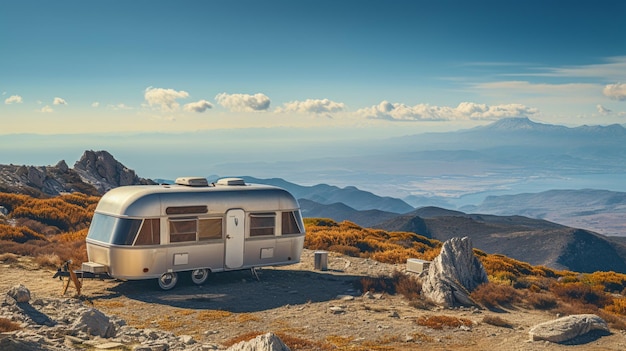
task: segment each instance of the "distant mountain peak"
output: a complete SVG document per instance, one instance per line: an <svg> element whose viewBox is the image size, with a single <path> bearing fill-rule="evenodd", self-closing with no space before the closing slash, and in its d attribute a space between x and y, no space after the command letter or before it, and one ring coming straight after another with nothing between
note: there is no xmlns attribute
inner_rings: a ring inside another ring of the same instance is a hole
<svg viewBox="0 0 626 351"><path fill-rule="evenodd" d="M496 131L551 131L566 128L566 127L535 122L531 120L527 117L515 117L513 118L504 118L497 121L488 125L476 128L476 129Z"/></svg>

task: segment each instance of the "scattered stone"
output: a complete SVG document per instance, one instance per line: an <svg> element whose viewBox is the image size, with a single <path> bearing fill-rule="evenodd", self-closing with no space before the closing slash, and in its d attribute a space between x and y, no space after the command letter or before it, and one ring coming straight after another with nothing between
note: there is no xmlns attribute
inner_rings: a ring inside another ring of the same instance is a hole
<svg viewBox="0 0 626 351"><path fill-rule="evenodd" d="M588 333L588 332L596 330L608 333L609 328L606 322L601 318L594 314L580 314L563 317L550 321L539 324L531 328L529 332L532 341L536 341L543 340L555 343L559 343L570 340Z"/></svg>
<svg viewBox="0 0 626 351"><path fill-rule="evenodd" d="M328 309L334 314L341 314L345 313L345 309L343 307L337 306L333 306Z"/></svg>
<svg viewBox="0 0 626 351"><path fill-rule="evenodd" d="M72 326L72 330L78 330L86 332L91 335L98 336L106 338L113 337L115 333L115 329L108 317L98 310L91 307L83 312Z"/></svg>
<svg viewBox="0 0 626 351"><path fill-rule="evenodd" d="M336 299L346 301L350 301L354 300L354 296L350 295L338 295L336 298Z"/></svg>
<svg viewBox="0 0 626 351"><path fill-rule="evenodd" d="M228 348L227 351L290 351L289 347L286 346L279 337L272 333L268 333L263 335L260 335L253 339L248 341L243 341Z"/></svg>
<svg viewBox="0 0 626 351"><path fill-rule="evenodd" d="M20 284L13 287L7 292L7 295L14 299L16 302L21 303L28 303L30 300L30 291L24 285Z"/></svg>
<svg viewBox="0 0 626 351"><path fill-rule="evenodd" d="M422 291L423 295L435 303L444 307L467 306L476 305L469 296L470 292L480 285L484 283L488 282L487 274L482 264L474 255L471 241L469 237L463 238L453 238L443 243L440 255L434 259L429 268L428 273L423 282Z"/></svg>

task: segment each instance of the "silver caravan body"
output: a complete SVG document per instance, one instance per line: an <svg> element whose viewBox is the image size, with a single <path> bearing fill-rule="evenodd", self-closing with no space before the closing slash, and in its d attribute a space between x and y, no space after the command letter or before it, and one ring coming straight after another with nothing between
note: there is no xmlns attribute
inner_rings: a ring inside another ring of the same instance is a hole
<svg viewBox="0 0 626 351"><path fill-rule="evenodd" d="M178 178L175 185L154 185L118 187L107 192L98 203L86 240L89 262L83 264L83 270L98 273L106 273L115 278L129 280L157 278L161 287L166 290L175 286L178 272L189 272L194 283L202 284L210 272L244 269L272 265L285 265L299 262L303 246L305 233L297 200L286 190L271 186L246 184L239 178L220 179L217 183L208 184L204 178Z"/></svg>

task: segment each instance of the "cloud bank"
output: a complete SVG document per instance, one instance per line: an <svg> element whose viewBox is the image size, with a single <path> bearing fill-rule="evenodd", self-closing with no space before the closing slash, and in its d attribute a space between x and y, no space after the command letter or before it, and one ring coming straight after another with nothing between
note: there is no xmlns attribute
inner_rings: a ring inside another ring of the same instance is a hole
<svg viewBox="0 0 626 351"><path fill-rule="evenodd" d="M218 104L232 111L243 112L251 112L269 110L271 100L265 94L259 93L253 95L245 94L235 94L219 93L215 98Z"/></svg>
<svg viewBox="0 0 626 351"><path fill-rule="evenodd" d="M283 106L276 109L276 112L283 113L302 113L325 114L342 111L345 109L345 104L332 101L328 99L308 99L304 101L294 101L288 102L283 104Z"/></svg>
<svg viewBox="0 0 626 351"><path fill-rule="evenodd" d="M158 106L161 110L166 112L175 111L179 109L180 105L177 101L177 99L183 99L188 97L190 95L185 91L177 91L173 89L168 89L148 87L144 93L144 98L150 106Z"/></svg>
<svg viewBox="0 0 626 351"><path fill-rule="evenodd" d="M363 117L371 119L381 119L393 121L442 121L465 120L494 120L507 117L517 117L533 115L539 112L536 108L532 108L519 104L507 104L490 106L485 104L480 104L469 102L462 102L457 107L439 106L432 106L428 104L421 104L410 106L399 103L391 103L383 100L380 104L358 110L356 113Z"/></svg>
<svg viewBox="0 0 626 351"><path fill-rule="evenodd" d="M53 101L53 105L67 105L67 103L64 99L59 97L55 97Z"/></svg>

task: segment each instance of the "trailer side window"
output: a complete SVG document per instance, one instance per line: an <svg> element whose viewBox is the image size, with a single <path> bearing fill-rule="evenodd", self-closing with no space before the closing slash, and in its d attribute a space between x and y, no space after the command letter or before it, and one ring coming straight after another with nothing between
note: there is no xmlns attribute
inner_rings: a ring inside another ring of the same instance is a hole
<svg viewBox="0 0 626 351"><path fill-rule="evenodd" d="M222 218L211 218L209 219L203 219L199 220L198 229L198 237L200 241L206 240L217 239L222 239Z"/></svg>
<svg viewBox="0 0 626 351"><path fill-rule="evenodd" d="M274 235L275 223L275 213L270 212L268 213L256 213L250 214L250 236Z"/></svg>
<svg viewBox="0 0 626 351"><path fill-rule="evenodd" d="M299 223L301 223L301 219L299 211L292 211L290 212L282 212L282 227L281 231L283 235L286 234L298 234L304 232L300 227Z"/></svg>
<svg viewBox="0 0 626 351"><path fill-rule="evenodd" d="M170 242L179 242L196 241L197 221L194 217L193 219L171 219L169 223L170 231Z"/></svg>
<svg viewBox="0 0 626 351"><path fill-rule="evenodd" d="M145 219L142 225L134 245L156 245L160 244L160 219Z"/></svg>

